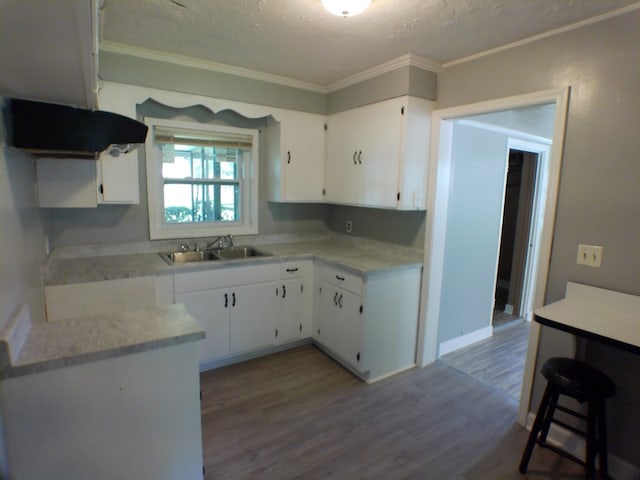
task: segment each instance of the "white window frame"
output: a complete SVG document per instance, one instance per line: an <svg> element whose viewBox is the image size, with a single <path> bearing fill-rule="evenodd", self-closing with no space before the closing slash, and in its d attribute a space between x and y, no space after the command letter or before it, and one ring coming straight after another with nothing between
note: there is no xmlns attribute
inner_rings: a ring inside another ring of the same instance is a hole
<svg viewBox="0 0 640 480"><path fill-rule="evenodd" d="M151 240L162 239L173 239L207 237L231 234L235 235L252 234L258 234L258 199L259 169L258 146L259 131L255 129L247 129L221 125L217 125L168 120L147 117L144 122L150 127L145 144L149 222L149 232ZM243 165L240 171L241 181L240 194L242 211L240 220L235 222L205 223L165 223L164 218L163 184L162 169L162 154L160 145L155 142L155 126L167 128L186 129L204 133L211 132L234 133L252 136L251 160Z"/></svg>

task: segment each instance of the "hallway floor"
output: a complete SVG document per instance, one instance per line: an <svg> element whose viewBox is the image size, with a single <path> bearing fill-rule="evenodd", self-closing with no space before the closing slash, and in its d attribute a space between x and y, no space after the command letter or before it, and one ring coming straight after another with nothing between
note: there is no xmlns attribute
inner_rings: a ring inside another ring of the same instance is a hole
<svg viewBox="0 0 640 480"><path fill-rule="evenodd" d="M515 399L519 401L530 328L530 324L522 319L510 322L500 327L494 327L493 337L487 339L442 356L441 361L469 375L505 392Z"/></svg>

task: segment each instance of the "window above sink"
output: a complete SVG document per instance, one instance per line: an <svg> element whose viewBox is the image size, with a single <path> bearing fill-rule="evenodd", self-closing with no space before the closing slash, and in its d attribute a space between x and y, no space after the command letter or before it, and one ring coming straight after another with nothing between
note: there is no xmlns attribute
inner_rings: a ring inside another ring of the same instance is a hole
<svg viewBox="0 0 640 480"><path fill-rule="evenodd" d="M257 234L258 164L258 130L225 126L147 118L146 123L151 127L146 144L146 156L150 239L158 239L215 236L223 233L242 234Z"/></svg>

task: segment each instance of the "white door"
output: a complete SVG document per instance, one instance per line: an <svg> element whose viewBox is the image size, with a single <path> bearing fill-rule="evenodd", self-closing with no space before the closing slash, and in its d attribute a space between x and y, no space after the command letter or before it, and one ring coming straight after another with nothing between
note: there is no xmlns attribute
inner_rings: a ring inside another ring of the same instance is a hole
<svg viewBox="0 0 640 480"><path fill-rule="evenodd" d="M304 302L303 283L302 279L290 279L282 282L279 289L280 301L280 315L278 319L278 343L283 343L299 339L301 337L304 312L303 313Z"/></svg>
<svg viewBox="0 0 640 480"><path fill-rule="evenodd" d="M362 146L362 155L358 154L359 167L363 178L362 189L359 193L359 202L370 206L391 207L396 207L397 203L399 163L403 118L402 109L405 99L400 98L369 105L361 109L361 117L358 123L359 135L359 142Z"/></svg>
<svg viewBox="0 0 640 480"><path fill-rule="evenodd" d="M199 362L204 362L230 354L229 333L229 315L230 295L226 289L213 290L191 293L179 294L175 296L175 302L184 304L189 314L195 318L205 332L207 338L198 342L199 352Z"/></svg>
<svg viewBox="0 0 640 480"><path fill-rule="evenodd" d="M325 134L324 130L325 116L302 113L294 113L288 119L284 133L284 147L282 153L284 157L284 177L285 199L289 201L323 201Z"/></svg>
<svg viewBox="0 0 640 480"><path fill-rule="evenodd" d="M328 121L327 144L327 151L325 171L326 200L330 202L353 204L358 203L359 195L363 187L363 177L357 161L358 143L357 124L360 119L357 109L337 113L330 116Z"/></svg>
<svg viewBox="0 0 640 480"><path fill-rule="evenodd" d="M275 327L278 308L278 299L275 281L266 283L243 286L230 289L230 347L233 354L272 345L275 343Z"/></svg>
<svg viewBox="0 0 640 480"><path fill-rule="evenodd" d="M320 317L319 326L320 330L319 341L325 346L349 364L357 367L360 344L360 297L323 281L321 287L319 313Z"/></svg>
<svg viewBox="0 0 640 480"><path fill-rule="evenodd" d="M361 314L360 313L361 298L342 289L338 289L337 304L338 332L334 349L338 355L350 364L357 368L359 359L360 341L361 334L360 323Z"/></svg>

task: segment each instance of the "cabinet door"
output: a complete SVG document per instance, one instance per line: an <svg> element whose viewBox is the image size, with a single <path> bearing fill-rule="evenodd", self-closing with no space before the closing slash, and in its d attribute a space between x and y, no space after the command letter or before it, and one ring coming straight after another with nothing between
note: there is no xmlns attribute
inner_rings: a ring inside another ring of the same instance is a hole
<svg viewBox="0 0 640 480"><path fill-rule="evenodd" d="M102 154L98 162L99 166L97 187L98 191L98 202L102 204L139 204L138 149L114 158L106 154ZM105 83L99 94L99 105L101 109L127 116L131 118L136 118L136 105L134 100L130 97L129 92L109 83Z"/></svg>
<svg viewBox="0 0 640 480"><path fill-rule="evenodd" d="M334 349L343 359L353 366L357 368L359 359L359 355L361 340L361 333L360 322L361 316L360 312L361 298L342 289L338 289L337 303L338 333Z"/></svg>
<svg viewBox="0 0 640 480"><path fill-rule="evenodd" d="M301 113L290 113L286 118L286 122L283 126L283 140L282 157L283 165L285 201L297 202L323 201L325 133L324 128L325 116Z"/></svg>
<svg viewBox="0 0 640 480"><path fill-rule="evenodd" d="M319 296L320 301L318 310L319 318L318 327L320 331L317 337L319 342L337 355L344 361L357 368L361 341L361 330L360 297L332 285L326 281L322 281Z"/></svg>
<svg viewBox="0 0 640 480"><path fill-rule="evenodd" d="M99 167L98 190L98 202L102 204L139 204L138 150L134 151L117 157L111 157L107 154L102 154L98 162Z"/></svg>
<svg viewBox="0 0 640 480"><path fill-rule="evenodd" d="M278 308L278 299L275 281L260 284L248 285L230 289L230 343L231 353L237 353L275 344L275 327Z"/></svg>
<svg viewBox="0 0 640 480"><path fill-rule="evenodd" d="M359 151L362 150L362 155L358 154L358 166L364 187L359 193L359 203L370 206L387 207L393 208L397 205L398 181L401 147L400 149L403 132L402 125L404 98L399 98L373 104L361 108L359 112L360 118L357 123L359 131Z"/></svg>
<svg viewBox="0 0 640 480"><path fill-rule="evenodd" d="M359 143L357 125L359 118L358 108L331 115L328 120L327 145L327 152L325 170L326 201L330 202L352 204L358 204L364 185L364 178L361 174L357 158Z"/></svg>
<svg viewBox="0 0 640 480"><path fill-rule="evenodd" d="M183 303L187 310L198 322L205 332L206 338L198 343L199 349L199 359L200 363L230 354L229 331L229 315L230 297L226 288L192 293L187 293L175 295L175 303Z"/></svg>
<svg viewBox="0 0 640 480"><path fill-rule="evenodd" d="M304 311L305 304L304 300L305 296L302 279L293 279L282 281L279 288L280 302L280 314L278 320L278 343L285 343L289 341L293 341L301 338L303 324L308 313Z"/></svg>
<svg viewBox="0 0 640 480"><path fill-rule="evenodd" d="M317 340L323 345L332 350L335 350L335 346L338 342L339 329L338 327L339 323L337 307L337 297L338 295L336 287L325 281L321 281L318 292L317 318L315 335Z"/></svg>
<svg viewBox="0 0 640 480"><path fill-rule="evenodd" d="M68 208L97 208L96 181L96 162L74 159L38 158L36 162L38 197L39 207Z"/></svg>
<svg viewBox="0 0 640 480"><path fill-rule="evenodd" d="M399 157L401 152L403 107L404 97L357 108L332 115L329 119L326 175L327 193L327 201L378 207L393 207L397 206Z"/></svg>

